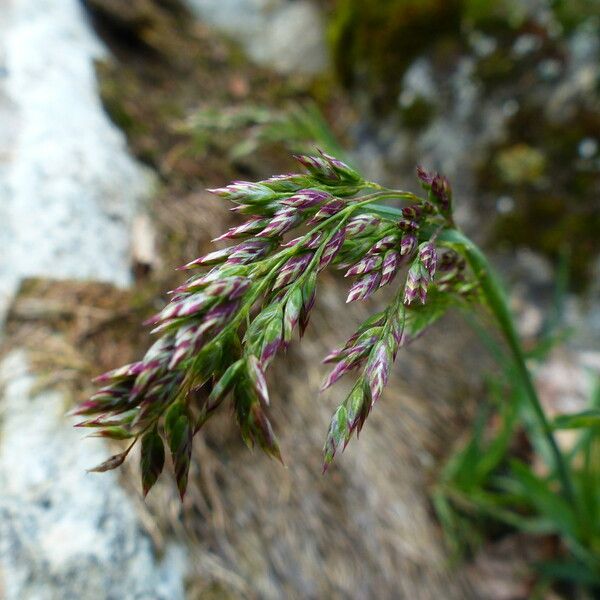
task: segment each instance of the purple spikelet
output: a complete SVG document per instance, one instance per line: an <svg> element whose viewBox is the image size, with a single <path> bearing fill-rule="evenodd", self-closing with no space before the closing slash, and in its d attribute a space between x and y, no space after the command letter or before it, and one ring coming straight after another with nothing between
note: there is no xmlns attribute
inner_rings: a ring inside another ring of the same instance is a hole
<svg viewBox="0 0 600 600"><path fill-rule="evenodd" d="M312 189L305 189L297 192L292 196L281 201L284 205L300 210L310 209L325 203L333 199L332 195L329 193L324 191Z"/></svg>
<svg viewBox="0 0 600 600"><path fill-rule="evenodd" d="M450 184L446 178L436 173L431 185L431 190L432 194L439 203L444 212L448 212L450 209L452 194Z"/></svg>
<svg viewBox="0 0 600 600"><path fill-rule="evenodd" d="M365 368L365 377L369 387L372 406L378 400L381 395L389 377L390 368L393 361L392 353L385 339L375 345L370 355L369 360Z"/></svg>
<svg viewBox="0 0 600 600"><path fill-rule="evenodd" d="M374 215L368 214L362 214L352 218L348 222L346 226L346 233L349 238L357 237L362 234L365 235L373 232L381 222L380 218Z"/></svg>
<svg viewBox="0 0 600 600"><path fill-rule="evenodd" d="M417 258L412 264L409 269L405 286L404 301L405 305L410 305L417 299L421 304L425 304L426 300L427 292L430 280L429 274L419 259Z"/></svg>
<svg viewBox="0 0 600 600"><path fill-rule="evenodd" d="M430 279L433 279L436 271L437 261L437 254L435 246L432 242L428 242L421 245L419 249L419 259L424 267L428 273Z"/></svg>
<svg viewBox="0 0 600 600"><path fill-rule="evenodd" d="M369 251L370 254L382 252L388 250L397 246L399 238L396 234L391 234L379 240L373 245Z"/></svg>
<svg viewBox="0 0 600 600"><path fill-rule="evenodd" d="M365 275L354 284L349 291L349 292L346 302L349 303L356 300L364 300L371 296L379 286L381 279L381 274L378 270Z"/></svg>
<svg viewBox="0 0 600 600"><path fill-rule="evenodd" d="M403 256L409 256L413 253L417 246L417 238L414 234L410 233L404 235L401 240L400 247L400 254Z"/></svg>
<svg viewBox="0 0 600 600"><path fill-rule="evenodd" d="M348 182L357 183L363 179L357 171L344 162L326 153L319 149L320 155L328 162L339 177L343 180Z"/></svg>
<svg viewBox="0 0 600 600"><path fill-rule="evenodd" d="M212 241L217 241L242 238L246 236L255 234L261 231L269 223L268 219L257 217L250 219L241 225L231 228L224 234L216 238Z"/></svg>
<svg viewBox="0 0 600 600"><path fill-rule="evenodd" d="M417 173L417 177L425 188L426 189L430 189L435 175L426 171L422 166L417 166L416 173Z"/></svg>
<svg viewBox="0 0 600 600"><path fill-rule="evenodd" d="M401 264L401 255L395 250L389 250L384 256L381 272L382 276L381 275L380 288L391 282L395 276Z"/></svg>
<svg viewBox="0 0 600 600"><path fill-rule="evenodd" d="M308 170L315 177L326 182L337 182L340 178L338 174L334 169L332 164L326 158L322 157L303 155L296 155L293 157Z"/></svg>
<svg viewBox="0 0 600 600"><path fill-rule="evenodd" d="M327 267L335 257L337 255L343 244L345 239L345 230L343 227L334 233L334 234L324 247L318 266L318 270L320 271Z"/></svg>
<svg viewBox="0 0 600 600"><path fill-rule="evenodd" d="M274 246L274 242L272 240L264 239L251 239L234 247L227 260L228 264L245 264L256 261L265 256L271 251Z"/></svg>
<svg viewBox="0 0 600 600"><path fill-rule="evenodd" d="M382 264L382 260L381 256L377 255L368 255L363 258L357 263L348 269L344 276L345 277L355 276L364 274L369 273L380 268Z"/></svg>
<svg viewBox="0 0 600 600"><path fill-rule="evenodd" d="M297 226L302 221L302 217L298 210L294 207L290 207L286 206L276 212L272 219L268 223L266 227L256 236L259 237L273 237L282 235Z"/></svg>
<svg viewBox="0 0 600 600"><path fill-rule="evenodd" d="M273 290L276 290L296 280L301 273L303 272L310 262L312 258L312 253L303 253L288 260L280 270L273 286Z"/></svg>
<svg viewBox="0 0 600 600"><path fill-rule="evenodd" d="M322 206L321 208L313 217L308 223L313 224L318 223L340 212L346 205L344 201L339 199L333 199Z"/></svg>

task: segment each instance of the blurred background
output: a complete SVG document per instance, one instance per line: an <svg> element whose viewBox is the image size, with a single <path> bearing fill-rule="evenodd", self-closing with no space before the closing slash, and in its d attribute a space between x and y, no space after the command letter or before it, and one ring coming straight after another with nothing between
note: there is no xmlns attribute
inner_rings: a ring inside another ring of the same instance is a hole
<svg viewBox="0 0 600 600"><path fill-rule="evenodd" d="M481 599L574 598L575 574L534 567L562 556L565 550L550 528L537 535L493 518L473 500L513 455L536 468L534 447L524 437L510 380L494 356L495 340L481 338L456 315L447 318L399 359L387 391L364 430L324 478L321 474L321 450L329 418L345 390L315 395L325 371L319 360L386 298L347 309L342 278L327 274L309 336L279 360L271 376L274 418L287 468L245 448L226 410L196 437L189 491L182 505L168 476L143 501L135 455L119 473L91 474L84 472L117 449L97 440L82 440L64 411L90 392L90 377L140 356L150 339L141 322L160 307L179 279L174 267L200 255L234 218L223 204L203 190L237 179L259 179L295 169L291 153L320 147L353 163L372 181L416 191L415 165L439 170L452 181L458 224L488 250L508 286L526 348L536 360L537 388L550 415L585 409L600 368L600 1L590 0L5 0L0 3L0 328L2 340L0 415L0 596L8 600L49 599L342 598ZM475 476L463 456L491 457ZM473 438L474 422L493 447L478 447ZM600 508L590 518L600 537Z"/></svg>

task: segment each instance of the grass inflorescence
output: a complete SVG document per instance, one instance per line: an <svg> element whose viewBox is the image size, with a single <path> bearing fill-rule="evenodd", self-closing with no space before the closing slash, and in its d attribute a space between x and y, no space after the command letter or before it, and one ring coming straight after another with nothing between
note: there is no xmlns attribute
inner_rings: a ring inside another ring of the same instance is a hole
<svg viewBox="0 0 600 600"><path fill-rule="evenodd" d="M477 284L460 253L439 238L440 232L452 226L451 189L445 177L418 169L417 175L424 190L423 197L401 190L389 190L366 180L349 165L322 152L315 156L296 156L305 172L276 176L256 183L241 181L210 191L235 205L231 209L245 219L215 240L232 242L180 267L192 275L172 293L168 306L148 321L158 338L142 359L97 377L100 389L74 411L85 419L77 426L94 429L94 435L131 442L126 450L95 468L101 471L119 467L137 440L141 440L142 486L146 494L160 475L165 461L165 442L172 456L178 488L182 497L186 489L193 437L229 396L243 440L250 446L257 445L271 456L281 461L280 448L269 418L270 397L265 374L274 357L291 343L296 330L302 338L316 298L319 274L327 268L342 269L351 282L346 302L363 301L402 275L391 303L367 319L346 342L324 359L335 366L323 384L324 390L348 372L359 372L354 388L334 413L325 441L324 469L364 424L371 409L382 393L398 350L417 337L450 306L477 299ZM377 203L390 198L404 202L403 208L387 207Z"/></svg>

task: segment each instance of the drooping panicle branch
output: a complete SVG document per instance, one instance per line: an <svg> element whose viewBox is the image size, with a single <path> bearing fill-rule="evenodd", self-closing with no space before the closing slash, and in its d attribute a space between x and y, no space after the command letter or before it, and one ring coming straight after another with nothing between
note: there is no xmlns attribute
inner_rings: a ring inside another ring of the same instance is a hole
<svg viewBox="0 0 600 600"><path fill-rule="evenodd" d="M327 388L348 372L361 370L351 393L335 412L325 443L325 465L329 465L340 446L345 446L355 430L361 430L371 409L383 392L398 350L419 335L451 305L471 298L474 287L460 255L436 241L437 232L452 225L450 185L443 177L418 169L418 177L427 195L423 198L406 191L387 190L364 179L354 168L322 152L315 156L296 156L307 172L276 176L256 183L240 181L210 191L234 204L233 211L245 219L214 240L232 242L180 267L191 274L187 281L172 291L169 304L148 322L159 337L141 360L98 377L99 391L74 411L85 418L78 426L92 428L97 435L117 439L142 440L141 464L143 489L146 494L160 476L165 460L164 443L171 453L177 484L182 498L186 489L193 437L229 396L243 440L250 446L257 444L272 457L281 460L281 452L268 416L270 401L266 371L278 352L292 343L294 331L304 334L316 298L318 274L328 267L341 268L352 281L346 302L369 299L379 289L397 280L397 289L390 304L363 323L345 345L329 354L325 361L336 364L322 387ZM398 215L374 203L388 199L400 200L405 204ZM99 471L115 467L124 460L126 452L97 467Z"/></svg>

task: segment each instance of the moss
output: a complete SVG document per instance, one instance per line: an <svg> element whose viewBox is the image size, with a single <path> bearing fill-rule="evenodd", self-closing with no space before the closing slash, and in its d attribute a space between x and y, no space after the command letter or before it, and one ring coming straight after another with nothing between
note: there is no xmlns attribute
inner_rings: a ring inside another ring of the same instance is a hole
<svg viewBox="0 0 600 600"><path fill-rule="evenodd" d="M446 60L457 50L464 48L464 31L476 29L506 40L507 44L480 62L479 75L485 81L505 81L513 75L515 62L510 56L508 43L516 34L535 27L527 21L525 8L520 0L498 0L492 3L487 0L382 0L375 2L371 0L336 0L330 12L328 35L336 72L344 87L365 89L377 108L391 109L398 93L403 73L415 58L424 54L431 54L437 59Z"/></svg>
<svg viewBox="0 0 600 600"><path fill-rule="evenodd" d="M518 143L505 149L500 150L496 157L496 165L500 179L505 183L511 185L534 184L538 183L544 174L546 163L546 159L544 155L541 151L526 144Z"/></svg>
<svg viewBox="0 0 600 600"><path fill-rule="evenodd" d="M491 84L496 84L507 83L514 74L515 66L515 62L506 50L503 48L493 52L488 56L483 58L477 63L476 74L478 78L484 83Z"/></svg>
<svg viewBox="0 0 600 600"><path fill-rule="evenodd" d="M567 32L571 31L583 22L591 17L600 17L600 0L554 0L554 13Z"/></svg>
<svg viewBox="0 0 600 600"><path fill-rule="evenodd" d="M378 3L367 0L338 0L330 16L329 36L336 72L345 86L354 87L358 85L367 90L378 107L390 107L398 92L402 74L414 58L448 36L456 37L460 30L461 1L457 0L384 0Z"/></svg>
<svg viewBox="0 0 600 600"><path fill-rule="evenodd" d="M463 5L463 18L466 25L490 32L496 32L500 29L517 29L522 25L525 19L525 12L526 8L521 0L494 0L494 3L487 0L464 0Z"/></svg>
<svg viewBox="0 0 600 600"><path fill-rule="evenodd" d="M593 159L586 160L579 157L579 145L584 137L600 138L600 115L580 108L564 123L552 123L545 119L543 107L532 104L520 110L510 122L508 141L491 151L491 156L479 173L480 191L491 199L507 195L515 200L515 208L511 213L499 216L493 235L495 243L529 247L557 261L564 249L569 249L572 287L580 290L588 283L593 259L600 253L600 199L598 195L600 176ZM543 155L535 148L544 148Z"/></svg>
<svg viewBox="0 0 600 600"><path fill-rule="evenodd" d="M418 130L426 127L431 122L435 115L435 108L425 97L418 96L405 106L401 106L399 114L401 124L406 128L410 130Z"/></svg>

